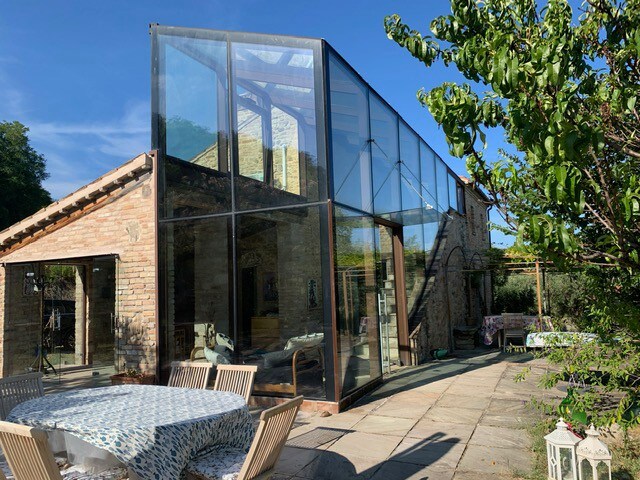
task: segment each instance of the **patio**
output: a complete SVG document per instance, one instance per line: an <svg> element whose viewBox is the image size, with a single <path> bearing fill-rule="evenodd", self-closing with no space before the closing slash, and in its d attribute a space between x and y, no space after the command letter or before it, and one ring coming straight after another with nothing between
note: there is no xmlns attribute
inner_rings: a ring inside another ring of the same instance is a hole
<svg viewBox="0 0 640 480"><path fill-rule="evenodd" d="M513 473L529 470L531 461L530 442L526 429L541 415L526 404L532 398L552 400L561 398L565 394L559 390L542 391L535 384L545 370L545 366L526 354L506 354L480 349L470 352L457 352L458 357L401 370L391 376L383 386L343 413L328 417L300 415L277 467L275 478L308 479L315 478L338 479L403 479L456 480L486 478L513 478ZM514 383L513 378L527 363L533 370L524 383Z"/></svg>

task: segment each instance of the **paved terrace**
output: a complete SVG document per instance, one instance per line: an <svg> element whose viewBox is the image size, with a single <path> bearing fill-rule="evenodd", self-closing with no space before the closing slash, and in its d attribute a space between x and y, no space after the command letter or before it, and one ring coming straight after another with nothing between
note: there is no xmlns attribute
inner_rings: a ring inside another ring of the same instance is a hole
<svg viewBox="0 0 640 480"><path fill-rule="evenodd" d="M401 370L390 376L383 386L343 413L327 417L300 415L277 467L274 479L367 479L380 480L413 479L445 480L508 479L530 468L532 457L530 450L531 440L526 430L540 415L527 404L532 398L556 400L564 396L561 390L540 390L535 384L545 370L543 365L526 354L505 354L481 350L463 356ZM515 383L513 377L528 364L533 370L525 382Z"/></svg>

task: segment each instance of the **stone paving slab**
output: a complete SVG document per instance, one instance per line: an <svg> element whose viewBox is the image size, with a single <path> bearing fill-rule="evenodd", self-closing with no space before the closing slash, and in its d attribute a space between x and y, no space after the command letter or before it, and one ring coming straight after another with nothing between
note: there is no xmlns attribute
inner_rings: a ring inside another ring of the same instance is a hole
<svg viewBox="0 0 640 480"><path fill-rule="evenodd" d="M402 440L402 436L381 435L354 431L344 435L327 450L349 456L354 456L385 460L395 449Z"/></svg>
<svg viewBox="0 0 640 480"><path fill-rule="evenodd" d="M515 470L523 471L531 469L531 454L528 450L516 448L499 448L474 445L468 445L460 462L457 467L458 472L477 472L476 479L485 478L489 475L500 474L505 474Z"/></svg>
<svg viewBox="0 0 640 480"><path fill-rule="evenodd" d="M410 438L404 439L393 452L392 457L393 461L416 464L430 467L435 470L454 471L465 449L465 445L456 443L442 442L437 438L432 438L428 437L424 439Z"/></svg>
<svg viewBox="0 0 640 480"><path fill-rule="evenodd" d="M385 435L402 436L406 436L418 421L414 419L398 418L377 415L375 413L366 417L355 425L353 429L360 432L373 433Z"/></svg>
<svg viewBox="0 0 640 480"><path fill-rule="evenodd" d="M415 480L452 480L454 473L453 469L449 471L435 470L432 468L414 464L399 462L392 460L384 463L378 471L373 475L372 480L388 480L392 479Z"/></svg>
<svg viewBox="0 0 640 480"><path fill-rule="evenodd" d="M438 422L448 423L475 424L479 421L483 413L483 410L455 407L438 406L438 404L430 409L424 417L425 419Z"/></svg>
<svg viewBox="0 0 640 480"><path fill-rule="evenodd" d="M475 430L469 441L469 445L478 445L499 448L522 448L527 449L531 447L531 440L524 430L502 427L483 425L478 425Z"/></svg>
<svg viewBox="0 0 640 480"><path fill-rule="evenodd" d="M475 425L469 425L453 423L434 422L429 420L421 420L408 432L407 437L414 438L426 438L436 436L442 442L467 443L475 429Z"/></svg>

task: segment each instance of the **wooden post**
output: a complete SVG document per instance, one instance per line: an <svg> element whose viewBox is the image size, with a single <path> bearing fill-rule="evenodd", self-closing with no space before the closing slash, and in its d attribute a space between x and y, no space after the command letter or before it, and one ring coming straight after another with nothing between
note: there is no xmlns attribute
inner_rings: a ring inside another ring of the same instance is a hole
<svg viewBox="0 0 640 480"><path fill-rule="evenodd" d="M542 307L542 294L541 289L540 272L540 268L539 261L537 258L535 263L536 271L537 294L538 306L538 324L541 329L542 322L542 314L543 316Z"/></svg>

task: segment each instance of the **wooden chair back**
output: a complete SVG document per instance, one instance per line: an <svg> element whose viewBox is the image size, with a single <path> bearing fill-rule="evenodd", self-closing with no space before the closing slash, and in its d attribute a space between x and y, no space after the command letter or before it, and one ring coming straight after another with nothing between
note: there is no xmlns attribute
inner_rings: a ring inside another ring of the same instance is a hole
<svg viewBox="0 0 640 480"><path fill-rule="evenodd" d="M260 478L268 478L278 461L303 399L302 395L291 400L262 412L258 428L252 444L238 476L238 480L250 480Z"/></svg>
<svg viewBox="0 0 640 480"><path fill-rule="evenodd" d="M172 362L170 376L168 382L168 386L175 387L201 389L206 389L213 364L206 362Z"/></svg>
<svg viewBox="0 0 640 480"><path fill-rule="evenodd" d="M236 393L244 397L248 404L251 395L255 377L257 370L257 366L253 365L217 365L217 373L214 386L214 390L225 391Z"/></svg>
<svg viewBox="0 0 640 480"><path fill-rule="evenodd" d="M523 330L524 326L523 313L502 313L503 323L503 328L505 332L509 330Z"/></svg>
<svg viewBox="0 0 640 480"><path fill-rule="evenodd" d="M0 379L0 420L4 420L6 417L15 406L30 399L42 397L44 394L42 379L43 374L40 371L26 374Z"/></svg>
<svg viewBox="0 0 640 480"><path fill-rule="evenodd" d="M5 457L14 476L15 480L61 480L62 478L52 452L49 447L46 432L31 427L0 421L0 441Z"/></svg>

